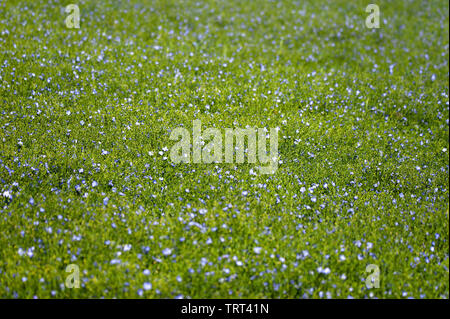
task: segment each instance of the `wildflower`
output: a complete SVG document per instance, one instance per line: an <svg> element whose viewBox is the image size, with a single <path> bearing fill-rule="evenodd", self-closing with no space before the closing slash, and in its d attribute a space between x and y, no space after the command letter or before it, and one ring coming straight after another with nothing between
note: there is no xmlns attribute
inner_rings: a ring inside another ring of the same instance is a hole
<svg viewBox="0 0 450 319"><path fill-rule="evenodd" d="M260 247L254 247L253 250L255 254L260 254L262 250L262 248Z"/></svg>
<svg viewBox="0 0 450 319"><path fill-rule="evenodd" d="M10 191L4 191L2 195L4 197L9 198L7 199L12 199L12 196Z"/></svg>
<svg viewBox="0 0 450 319"><path fill-rule="evenodd" d="M148 282L145 282L143 285L143 289L146 291L152 289L152 284Z"/></svg>

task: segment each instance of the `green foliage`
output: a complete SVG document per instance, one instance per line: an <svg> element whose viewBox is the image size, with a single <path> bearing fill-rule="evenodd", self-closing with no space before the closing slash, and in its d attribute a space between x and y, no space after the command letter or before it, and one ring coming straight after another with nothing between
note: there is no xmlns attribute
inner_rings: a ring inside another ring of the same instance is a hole
<svg viewBox="0 0 450 319"><path fill-rule="evenodd" d="M130 1L80 1L81 29L66 29L64 5L61 1L2 1L0 10L0 298L162 297L223 298L372 298L449 298L449 63L449 1L380 1L381 29L365 28L367 1L174 1ZM201 119L204 127L279 127L280 166L274 175L259 175L254 164L173 164L169 159L170 131L182 124L190 130L193 119ZM80 266L81 289L64 288L69 263ZM380 288L366 288L366 265L377 264L380 270ZM144 290L144 283L151 283L151 289Z"/></svg>

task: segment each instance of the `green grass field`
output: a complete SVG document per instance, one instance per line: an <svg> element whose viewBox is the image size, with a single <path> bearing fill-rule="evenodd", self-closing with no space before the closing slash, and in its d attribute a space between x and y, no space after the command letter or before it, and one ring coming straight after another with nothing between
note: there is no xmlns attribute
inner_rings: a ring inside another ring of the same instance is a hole
<svg viewBox="0 0 450 319"><path fill-rule="evenodd" d="M220 1L72 1L80 7L80 29L67 29L65 7L70 1L0 1L0 298L426 298L449 298L449 1L299 1L238 0ZM170 132L181 125L190 129L194 119L201 119L203 127L228 128L278 128L279 169L273 174L259 174L255 163L174 164L169 157ZM374 2L380 7L380 29L366 28L366 5ZM80 269L81 288L65 287L71 264ZM368 264L379 269L379 287L367 288Z"/></svg>

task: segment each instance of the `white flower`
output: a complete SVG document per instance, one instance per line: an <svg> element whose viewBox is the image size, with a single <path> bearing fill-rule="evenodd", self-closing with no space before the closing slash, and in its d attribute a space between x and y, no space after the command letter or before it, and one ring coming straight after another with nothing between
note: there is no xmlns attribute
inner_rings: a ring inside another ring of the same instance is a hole
<svg viewBox="0 0 450 319"><path fill-rule="evenodd" d="M2 195L7 198L12 199L12 195L10 191L4 191Z"/></svg>
<svg viewBox="0 0 450 319"><path fill-rule="evenodd" d="M253 250L255 254L260 254L262 250L262 248L260 247L254 247Z"/></svg>
<svg viewBox="0 0 450 319"><path fill-rule="evenodd" d="M32 258L34 254L34 248L35 250L34 246L30 248L26 251L28 252L26 253L28 257Z"/></svg>
<svg viewBox="0 0 450 319"><path fill-rule="evenodd" d="M148 290L152 289L152 284L148 282L144 283L143 286L144 290Z"/></svg>
<svg viewBox="0 0 450 319"><path fill-rule="evenodd" d="M326 267L327 268L318 267L317 270L318 273L326 274L330 274L331 272L330 268Z"/></svg>

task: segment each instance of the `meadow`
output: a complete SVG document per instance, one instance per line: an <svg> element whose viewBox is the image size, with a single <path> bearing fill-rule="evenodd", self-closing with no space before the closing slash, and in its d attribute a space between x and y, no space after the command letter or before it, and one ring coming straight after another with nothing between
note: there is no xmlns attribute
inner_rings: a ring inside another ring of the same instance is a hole
<svg viewBox="0 0 450 319"><path fill-rule="evenodd" d="M0 298L449 298L449 2L440 0L312 1L229 0L225 1L162 0L148 1L72 1L80 7L80 29L66 27L66 1L0 1ZM191 128L194 119L216 129L253 127L278 129L278 169L272 174L260 174L255 163L173 163L169 157L170 133L178 127ZM366 6L373 2L380 7L380 28L366 28ZM80 288L70 288L66 279L79 269Z"/></svg>

